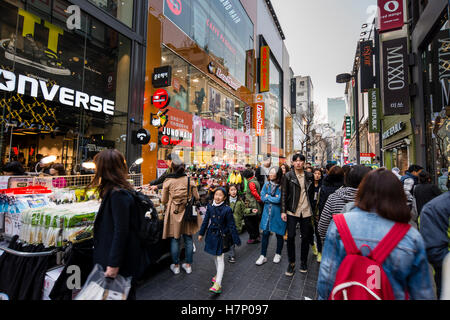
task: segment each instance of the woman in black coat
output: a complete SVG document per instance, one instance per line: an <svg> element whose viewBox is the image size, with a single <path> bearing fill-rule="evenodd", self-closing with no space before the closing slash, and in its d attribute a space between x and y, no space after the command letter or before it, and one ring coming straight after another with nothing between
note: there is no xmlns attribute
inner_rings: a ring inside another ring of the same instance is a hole
<svg viewBox="0 0 450 320"><path fill-rule="evenodd" d="M127 180L127 167L124 157L119 151L108 149L97 154L94 160L96 167L96 173L91 185L97 186L102 202L94 224L94 248L93 259L94 264L100 264L105 270L105 277L115 278L119 274L125 277L132 277L132 288L129 294L129 299L134 299L134 289L137 281L143 274L148 263L148 256L141 247L140 242L134 230L138 224L137 217L137 209L133 197L130 192L134 189Z"/></svg>
<svg viewBox="0 0 450 320"><path fill-rule="evenodd" d="M322 212L328 198L333 193L344 185L344 170L339 166L333 166L329 171L328 175L324 178L322 184L319 197L319 217Z"/></svg>

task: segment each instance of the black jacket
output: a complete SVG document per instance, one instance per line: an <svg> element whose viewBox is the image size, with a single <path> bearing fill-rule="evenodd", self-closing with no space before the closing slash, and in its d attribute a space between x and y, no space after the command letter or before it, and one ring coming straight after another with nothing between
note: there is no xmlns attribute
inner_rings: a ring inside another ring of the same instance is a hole
<svg viewBox="0 0 450 320"><path fill-rule="evenodd" d="M335 176L326 176L323 181L320 193L319 204L319 215L321 214L324 208L328 198L333 193L344 185L343 179L341 178L339 179Z"/></svg>
<svg viewBox="0 0 450 320"><path fill-rule="evenodd" d="M94 247L93 260L94 264L100 264L106 271L106 267L119 267L119 274L127 277L132 276L134 281L143 275L148 264L148 256L143 248L141 248L139 239L134 231L138 227L137 207L131 194L124 190L117 190L109 193L102 202L94 224Z"/></svg>
<svg viewBox="0 0 450 320"><path fill-rule="evenodd" d="M308 172L304 171L305 176L304 185L300 187L300 184L295 173L295 169L285 174L282 179L282 190L281 209L281 213L287 213L287 211L294 213L296 212L298 204L300 197L301 188L305 188L307 197L308 204L312 207L309 199L309 191L312 186L313 188L313 174Z"/></svg>
<svg viewBox="0 0 450 320"><path fill-rule="evenodd" d="M413 192L414 195L416 199L417 211L417 212L420 216L420 214L424 205L436 197L442 194L440 190L436 185L432 184L419 184L414 187Z"/></svg>
<svg viewBox="0 0 450 320"><path fill-rule="evenodd" d="M315 194L317 191L317 197L318 199L319 198L319 194L322 186L322 180L320 180L318 185L317 188L315 187L314 182L310 188L309 188L308 192L308 196L312 207L313 213L315 216L316 207L318 207L318 203L317 199L315 200Z"/></svg>

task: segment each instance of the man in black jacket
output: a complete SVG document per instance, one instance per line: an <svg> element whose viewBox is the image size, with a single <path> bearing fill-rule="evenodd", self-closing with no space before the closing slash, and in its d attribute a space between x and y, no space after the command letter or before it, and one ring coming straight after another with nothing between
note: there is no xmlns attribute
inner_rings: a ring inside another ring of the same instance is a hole
<svg viewBox="0 0 450 320"><path fill-rule="evenodd" d="M312 214L312 208L309 200L308 193L313 184L313 174L304 171L305 156L299 154L295 154L292 159L294 170L289 171L282 179L282 188L281 211L283 221L287 222L288 243L287 243L289 262L288 268L285 274L288 276L293 276L295 269L295 240L297 223L300 223L300 230L302 239L301 250L301 263L300 272L307 273L307 261L309 250L309 246L313 231L311 220Z"/></svg>

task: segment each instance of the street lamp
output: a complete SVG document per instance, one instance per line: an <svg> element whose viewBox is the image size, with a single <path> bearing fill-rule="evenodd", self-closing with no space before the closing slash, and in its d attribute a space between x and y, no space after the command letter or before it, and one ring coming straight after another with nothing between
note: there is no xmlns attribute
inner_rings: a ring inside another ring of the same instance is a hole
<svg viewBox="0 0 450 320"><path fill-rule="evenodd" d="M354 87L352 95L353 97L354 116L356 139L356 159L358 166L360 163L360 147L359 124L359 119L358 96L358 82L357 75L348 73L344 73L336 76L336 82L341 84L342 83L347 83L353 80L355 84Z"/></svg>
<svg viewBox="0 0 450 320"><path fill-rule="evenodd" d="M40 164L44 165L52 163L56 161L57 157L53 155L46 157L40 160L41 161L37 163L35 167L35 172L38 173L37 168ZM41 171L42 173L42 170Z"/></svg>
<svg viewBox="0 0 450 320"><path fill-rule="evenodd" d="M129 170L129 174L131 174L131 169L135 166L137 166L143 163L144 159L142 158L137 159L130 167Z"/></svg>

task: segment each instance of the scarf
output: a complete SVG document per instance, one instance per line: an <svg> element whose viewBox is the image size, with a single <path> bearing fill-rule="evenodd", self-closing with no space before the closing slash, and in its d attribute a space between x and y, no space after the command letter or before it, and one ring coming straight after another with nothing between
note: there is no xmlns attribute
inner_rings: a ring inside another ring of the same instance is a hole
<svg viewBox="0 0 450 320"><path fill-rule="evenodd" d="M224 202L223 200L222 202L218 204L214 201L216 200L213 200L213 204L211 204L215 207L218 207L222 205Z"/></svg>

